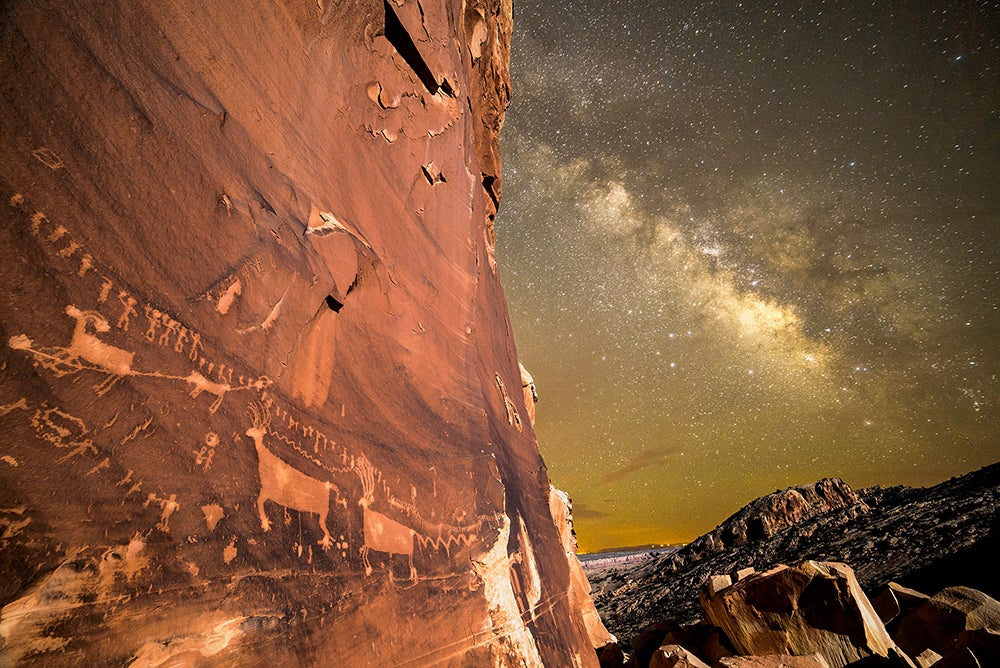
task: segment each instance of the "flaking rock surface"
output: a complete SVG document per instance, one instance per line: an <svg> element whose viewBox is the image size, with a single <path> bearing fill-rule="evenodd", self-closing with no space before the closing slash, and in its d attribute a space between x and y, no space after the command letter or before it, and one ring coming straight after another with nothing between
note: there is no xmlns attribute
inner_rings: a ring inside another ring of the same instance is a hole
<svg viewBox="0 0 1000 668"><path fill-rule="evenodd" d="M549 510L549 480L535 445L494 255L492 223L502 190L497 138L509 96L508 57L512 10L508 0L270 2L112 1L93 6L45 1L4 3L0 29L0 216L0 635L0 663L138 665L209 662L222 665L596 665L579 610L574 606L565 550Z"/></svg>

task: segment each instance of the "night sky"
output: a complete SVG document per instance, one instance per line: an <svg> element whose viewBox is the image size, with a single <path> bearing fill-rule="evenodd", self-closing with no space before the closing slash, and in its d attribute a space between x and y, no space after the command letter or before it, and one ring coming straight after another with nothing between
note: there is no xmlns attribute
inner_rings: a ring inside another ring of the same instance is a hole
<svg viewBox="0 0 1000 668"><path fill-rule="evenodd" d="M535 377L539 394L537 433L553 482L571 495L582 551L638 544L684 542L712 528L755 496L826 477L843 477L850 485L932 484L1000 459L1000 2L808 3L514 0L513 99L501 139L505 163L497 249L520 358Z"/></svg>

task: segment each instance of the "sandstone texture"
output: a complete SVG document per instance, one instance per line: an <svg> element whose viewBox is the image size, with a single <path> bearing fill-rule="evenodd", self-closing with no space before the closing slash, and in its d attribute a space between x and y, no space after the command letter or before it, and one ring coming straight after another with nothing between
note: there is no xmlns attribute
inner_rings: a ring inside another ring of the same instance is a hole
<svg viewBox="0 0 1000 668"><path fill-rule="evenodd" d="M703 592L702 601L707 621L721 629L740 655L798 655L819 654L831 668L839 668L872 655L887 657L894 644L859 585L851 568L843 564L807 561L794 567L780 566L764 573L755 574L717 591L710 589Z"/></svg>
<svg viewBox="0 0 1000 668"><path fill-rule="evenodd" d="M828 668L826 661L819 655L798 656L782 655L767 655L765 656L744 656L725 658L721 660L718 665L723 668Z"/></svg>
<svg viewBox="0 0 1000 668"><path fill-rule="evenodd" d="M510 0L343 0L203 3L186 0L75 3L4 2L0 70L0 236L0 665L598 665L581 609L589 601L564 541L565 518L553 522L549 481L531 427L533 408L519 367L493 249L493 223L503 188L497 139L509 97Z"/></svg>
<svg viewBox="0 0 1000 668"><path fill-rule="evenodd" d="M608 628L628 647L644 628L668 618L686 624L702 617L697 593L711 576L727 576L750 567L762 572L782 563L796 563L804 559L850 563L861 585L875 595L890 581L903 589L935 592L952 585L971 586L995 597L1000 591L996 557L1000 552L1000 463L929 488L878 487L855 491L836 479L771 494L748 505L707 535L678 550L637 563L588 572L595 604ZM878 603L882 614L896 614L892 609L914 605L897 589L898 601Z"/></svg>

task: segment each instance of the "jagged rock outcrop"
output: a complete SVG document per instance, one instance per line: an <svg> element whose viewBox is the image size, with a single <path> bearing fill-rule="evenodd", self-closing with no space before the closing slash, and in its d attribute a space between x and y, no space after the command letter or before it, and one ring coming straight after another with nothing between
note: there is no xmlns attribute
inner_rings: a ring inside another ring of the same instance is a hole
<svg viewBox="0 0 1000 668"><path fill-rule="evenodd" d="M847 514L852 517L869 511L868 507L848 485L838 478L833 478L806 485L780 490L756 499L720 524L716 529L700 537L685 547L684 553L695 559L744 544L768 539L783 529L798 525L809 519L833 510L846 509Z"/></svg>
<svg viewBox="0 0 1000 668"><path fill-rule="evenodd" d="M875 595L890 581L922 591L934 592L951 585L967 585L995 595L1000 589L1000 572L995 567L995 555L1000 553L1000 463L928 488L876 487L854 492L860 504L830 508L773 533L769 538L748 540L734 546L732 538L747 532L728 528L729 519L713 532L719 538L695 540L690 546L637 563L588 572L595 603L607 627L621 640L625 648L644 628L668 618L684 624L702 617L696 593L711 575L731 573L750 567L763 571L782 563L796 563L804 559L850 563L863 587ZM741 527L776 525L756 520L750 508L769 513L773 502L755 502L732 516ZM719 551L707 549L707 544L727 546Z"/></svg>
<svg viewBox="0 0 1000 668"><path fill-rule="evenodd" d="M843 564L807 561L793 567L779 566L766 572L750 575L732 584L710 582L702 594L702 603L707 621L722 630L740 655L797 655L820 654L831 668L839 668L873 655L887 657L895 646L857 581L851 568Z"/></svg>
<svg viewBox="0 0 1000 668"><path fill-rule="evenodd" d="M223 665L595 665L563 543L549 509L550 485L532 431L493 249L493 222L502 191L497 137L509 97L510 0L369 0L266 3L118 0L97 4L14 1L3 4L0 73L0 277L0 590L0 663L155 665L202 662Z"/></svg>

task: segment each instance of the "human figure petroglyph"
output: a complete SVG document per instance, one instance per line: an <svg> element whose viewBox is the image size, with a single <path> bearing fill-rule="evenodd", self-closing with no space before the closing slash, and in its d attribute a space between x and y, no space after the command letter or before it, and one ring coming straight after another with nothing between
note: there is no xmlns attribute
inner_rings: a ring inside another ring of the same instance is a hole
<svg viewBox="0 0 1000 668"><path fill-rule="evenodd" d="M215 432L210 432L205 436L204 445L198 450L192 451L196 458L195 464L202 467L206 471L210 468L216 449L220 442L219 436Z"/></svg>
<svg viewBox="0 0 1000 668"><path fill-rule="evenodd" d="M144 314L147 320L148 325L147 330L144 335L147 341L152 342L157 338L157 330L159 327L160 312L149 305L144 305Z"/></svg>
<svg viewBox="0 0 1000 668"><path fill-rule="evenodd" d="M34 235L50 244L53 244L64 237L68 238L67 246L57 251L56 256L63 258L69 258L84 248L80 244L73 240L64 226L58 225L46 238L42 234L42 223L53 224L43 211L36 211L31 218L31 230ZM95 268L94 259L89 253L83 252L80 257L80 266L76 275L83 278L88 271ZM11 205L19 209L24 202L23 197L16 202L12 198Z"/></svg>
<svg viewBox="0 0 1000 668"><path fill-rule="evenodd" d="M131 317L138 314L135 309L137 301L125 291L121 290L119 293L118 298L124 308L116 323L116 327L127 333Z"/></svg>
<svg viewBox="0 0 1000 668"><path fill-rule="evenodd" d="M191 335L191 348L188 356L191 361L195 361L199 360L200 354L203 350L200 334L189 330L189 334Z"/></svg>
<svg viewBox="0 0 1000 668"><path fill-rule="evenodd" d="M267 408L258 403L250 405L252 426L244 433L253 440L258 456L258 469L260 481L260 491L256 504L262 528L265 532L270 530L271 525L265 511L265 502L269 500L279 505L301 512L317 514L323 538L317 542L326 550L331 549L334 542L327 525L331 491L335 496L335 502L346 509L348 503L342 498L338 487L330 482L321 481L306 475L283 461L268 450L264 444L264 438L268 433L270 418Z"/></svg>
<svg viewBox="0 0 1000 668"><path fill-rule="evenodd" d="M157 524L156 527L165 533L169 533L169 519L172 514L180 508L180 504L176 501L176 494L170 494L168 498L162 498L151 492L147 497L147 501L143 504L143 508L147 507L151 504L159 505L161 509L161 515L160 520Z"/></svg>
<svg viewBox="0 0 1000 668"><path fill-rule="evenodd" d="M175 323L178 326L177 337L174 343L173 350L178 353L183 353L188 336L189 330L185 326Z"/></svg>

